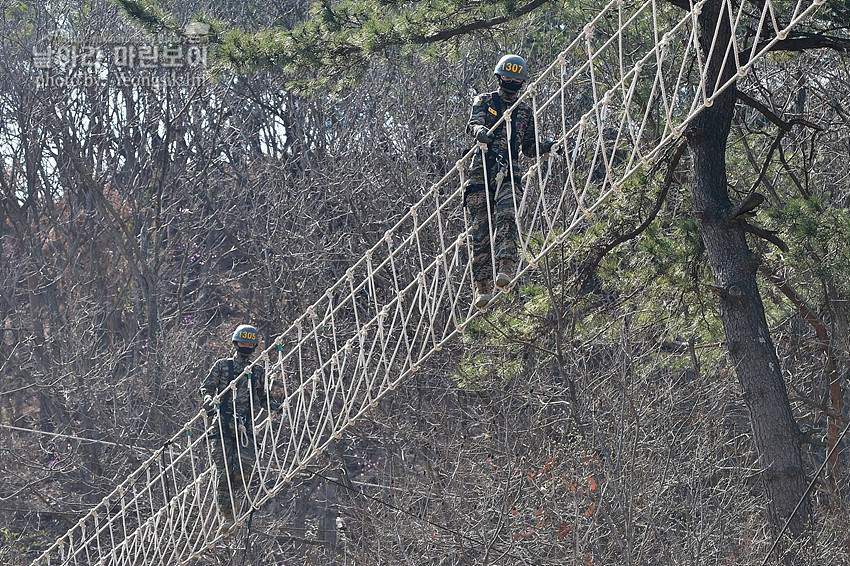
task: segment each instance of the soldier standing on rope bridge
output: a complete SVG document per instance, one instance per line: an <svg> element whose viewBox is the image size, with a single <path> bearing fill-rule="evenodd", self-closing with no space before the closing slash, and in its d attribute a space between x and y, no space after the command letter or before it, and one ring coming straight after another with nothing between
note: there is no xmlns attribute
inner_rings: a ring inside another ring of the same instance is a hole
<svg viewBox="0 0 850 566"><path fill-rule="evenodd" d="M491 291L492 269L491 244L497 265L496 288L506 290L514 276L514 270L517 260L517 230L513 187L519 188L516 203L521 199L521 172L517 162L519 149L528 157L536 157L538 153L533 111L524 100L511 113L511 136L508 140L505 122L493 131L488 133L506 110L516 102L520 91L528 76L527 64L523 58L509 53L500 59L493 71L500 85L497 91L478 95L474 101L466 131L479 143L487 146L483 165L481 151L476 151L473 155L468 179L464 186L464 201L471 218L472 244L472 268L476 289L475 307L484 310L492 298ZM551 152L555 142L547 141L539 143L539 155Z"/></svg>
<svg viewBox="0 0 850 566"><path fill-rule="evenodd" d="M250 358L258 343L258 331L252 326L244 324L237 327L232 338L236 351L232 357L219 359L213 365L199 390L203 398L203 407L210 419L212 426L209 440L213 459L217 469L217 506L222 519L221 531L226 534L233 528L235 521L233 509L236 491L241 485L247 487L256 457L252 428L253 418L250 394L254 393L253 408L257 411L262 408L274 411L281 407L269 394L265 377L265 369L260 365L254 365L250 374L242 375L236 385L235 394L228 390L219 403L213 403L213 398L227 387L251 363Z"/></svg>

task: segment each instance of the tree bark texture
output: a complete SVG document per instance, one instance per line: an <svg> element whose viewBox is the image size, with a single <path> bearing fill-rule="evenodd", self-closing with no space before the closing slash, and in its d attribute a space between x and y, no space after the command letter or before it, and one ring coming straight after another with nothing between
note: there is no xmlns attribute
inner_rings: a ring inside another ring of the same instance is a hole
<svg viewBox="0 0 850 566"><path fill-rule="evenodd" d="M759 454L763 485L769 500L770 520L775 529L781 528L805 493L806 485L799 431L791 410L776 351L770 335L756 279L759 258L748 246L741 223L729 214L733 207L728 191L725 157L725 150L734 110L735 90L734 86L717 96L694 120L686 133L692 160L692 200L719 297L719 309L730 355L743 391L743 397L749 412L754 442ZM730 36L727 8L721 0L709 0L699 17L702 54L706 58L717 27L718 18L722 18L716 46L707 66L707 93L711 94L718 76L725 82L735 71L734 66L722 64ZM809 502L804 501L788 528L795 534L801 533L810 516Z"/></svg>

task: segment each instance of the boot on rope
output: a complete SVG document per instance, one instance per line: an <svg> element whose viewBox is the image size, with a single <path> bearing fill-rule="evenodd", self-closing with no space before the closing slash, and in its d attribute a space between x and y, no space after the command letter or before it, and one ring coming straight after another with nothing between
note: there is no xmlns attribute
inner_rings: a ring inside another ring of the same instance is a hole
<svg viewBox="0 0 850 566"><path fill-rule="evenodd" d="M221 521L219 529L220 534L227 536L233 531L235 524L235 517L231 505L219 506L219 513Z"/></svg>
<svg viewBox="0 0 850 566"><path fill-rule="evenodd" d="M481 310L485 310L492 298L489 281L475 281L476 289L476 298L474 304L475 307Z"/></svg>
<svg viewBox="0 0 850 566"><path fill-rule="evenodd" d="M498 274L495 280L495 286L499 289L503 291L507 289L513 277L515 265L515 261L508 259L502 259L499 264Z"/></svg>

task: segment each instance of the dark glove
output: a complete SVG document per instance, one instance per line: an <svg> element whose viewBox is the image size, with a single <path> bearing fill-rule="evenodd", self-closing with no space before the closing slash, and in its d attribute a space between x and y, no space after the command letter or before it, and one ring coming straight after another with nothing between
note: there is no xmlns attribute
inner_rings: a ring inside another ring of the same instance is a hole
<svg viewBox="0 0 850 566"><path fill-rule="evenodd" d="M209 418L215 417L216 413L216 408L214 403L212 403L212 398L205 398L202 407L205 412Z"/></svg>
<svg viewBox="0 0 850 566"><path fill-rule="evenodd" d="M540 144L540 154L546 154L550 153L552 149L556 142L551 140L549 141L545 141ZM563 155L563 146L559 146L555 152L559 155Z"/></svg>
<svg viewBox="0 0 850 566"><path fill-rule="evenodd" d="M272 399L269 399L269 403L270 409L273 413L282 411L282 404Z"/></svg>
<svg viewBox="0 0 850 566"><path fill-rule="evenodd" d="M481 143L488 144L492 142L492 137L487 132L487 127L482 125L476 125L473 130L474 135L477 141Z"/></svg>

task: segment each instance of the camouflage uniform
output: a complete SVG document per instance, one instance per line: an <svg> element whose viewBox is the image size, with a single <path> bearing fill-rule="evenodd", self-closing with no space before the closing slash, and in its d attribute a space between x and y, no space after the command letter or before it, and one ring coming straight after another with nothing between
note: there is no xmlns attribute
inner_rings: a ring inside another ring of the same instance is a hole
<svg viewBox="0 0 850 566"><path fill-rule="evenodd" d="M473 277L476 282L492 280L490 234L490 220L488 216L485 186L489 187L490 207L495 226L493 248L497 262L503 260L517 262L517 230L515 218L514 195L511 185L511 177L517 193L515 199L519 202L522 189L521 180L522 172L518 162L519 149L528 157L537 156L533 111L529 105L522 101L513 111L511 123L512 133L509 144L504 123L494 132L484 162L480 150L474 152L467 180L464 187L464 200L471 217L473 257L472 261ZM508 108L515 102L518 94L500 90L479 95L475 98L466 131L473 135L475 126L483 125L490 129L498 120L499 108L496 96L501 100L501 111L507 113ZM504 180L498 188L496 178L501 168L505 174Z"/></svg>
<svg viewBox="0 0 850 566"><path fill-rule="evenodd" d="M254 393L254 410L258 411L269 403L272 411L279 407L278 403L268 395L265 384L265 372L262 366L256 365L251 373L242 376L238 379L234 400L229 393L224 395L220 404L220 410L213 412L212 401L213 397L226 388L232 378L238 377L250 363L250 358L235 353L233 357L220 359L215 362L200 388L205 408L215 416L209 439L213 459L217 469L217 500L220 511L227 516L233 517L230 493L231 486L234 491L249 481L255 458L255 447L253 442L251 402L249 397L248 378L252 378L251 389ZM239 429L240 424L244 425L244 432L248 439L247 446L242 446L239 440L244 434ZM232 360L233 372L231 376L228 365ZM230 486L227 480L229 474Z"/></svg>

